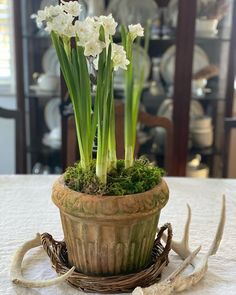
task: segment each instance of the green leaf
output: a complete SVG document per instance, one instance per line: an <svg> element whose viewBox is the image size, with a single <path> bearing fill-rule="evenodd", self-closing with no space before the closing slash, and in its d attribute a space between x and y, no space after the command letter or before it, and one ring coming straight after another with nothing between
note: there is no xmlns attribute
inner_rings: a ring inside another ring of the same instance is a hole
<svg viewBox="0 0 236 295"><path fill-rule="evenodd" d="M126 26L122 25L121 26L120 31L121 29L121 36L122 44L125 50L126 50L126 40L127 30Z"/></svg>
<svg viewBox="0 0 236 295"><path fill-rule="evenodd" d="M105 42L105 31L103 26L101 24L99 31L99 40L103 42Z"/></svg>

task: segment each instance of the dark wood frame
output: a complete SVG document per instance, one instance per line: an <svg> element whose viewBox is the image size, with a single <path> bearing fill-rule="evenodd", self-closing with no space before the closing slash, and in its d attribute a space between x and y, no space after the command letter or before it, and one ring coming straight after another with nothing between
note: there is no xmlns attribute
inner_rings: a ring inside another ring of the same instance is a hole
<svg viewBox="0 0 236 295"><path fill-rule="evenodd" d="M236 1L234 1L233 4L232 28L231 33L231 40L229 54L228 64L227 83L226 97L225 112L224 136L223 159L223 178L227 178L228 175L229 159L230 139L231 135L231 128L233 128L232 123L231 117L233 116L234 102L235 94L234 87L234 83L236 72Z"/></svg>
<svg viewBox="0 0 236 295"><path fill-rule="evenodd" d="M16 169L15 171L17 174L24 173L24 170L22 170L22 153L19 149L18 143L22 142L22 133L21 135L22 129L22 113L18 110L7 110L3 108L0 107L0 117L7 119L13 119L15 122L15 153L16 165Z"/></svg>
<svg viewBox="0 0 236 295"><path fill-rule="evenodd" d="M231 38L230 36L231 41L230 45L228 61L227 84L226 89L226 98L225 113L225 117L232 117L233 115L234 94L234 84L236 72L236 1L233 1L233 9L232 24L231 29L232 27L231 34Z"/></svg>
<svg viewBox="0 0 236 295"><path fill-rule="evenodd" d="M14 1L13 9L14 19L14 34L15 42L14 46L15 52L15 59L16 81L16 87L17 109L16 113L8 111L8 114L13 116L13 118L17 120L16 139L16 149L17 153L16 164L16 173L27 173L26 160L26 136L25 113L25 106L24 83L24 77L23 73L24 69L23 60L23 54L22 33L22 29L21 12L20 14L21 8L21 1Z"/></svg>
<svg viewBox="0 0 236 295"><path fill-rule="evenodd" d="M179 0L178 15L178 22L176 44L176 58L175 69L174 90L173 101L174 99L173 122L174 127L173 136L173 155L174 155L172 164L173 166L173 176L185 176L187 160L188 150L189 116L191 97L192 70L195 30L196 0Z"/></svg>
<svg viewBox="0 0 236 295"><path fill-rule="evenodd" d="M236 129L236 117L232 118L225 118L224 123L225 140L223 144L223 155L224 159L223 172L223 177L226 178L228 177L229 162L230 150L231 135L232 129Z"/></svg>

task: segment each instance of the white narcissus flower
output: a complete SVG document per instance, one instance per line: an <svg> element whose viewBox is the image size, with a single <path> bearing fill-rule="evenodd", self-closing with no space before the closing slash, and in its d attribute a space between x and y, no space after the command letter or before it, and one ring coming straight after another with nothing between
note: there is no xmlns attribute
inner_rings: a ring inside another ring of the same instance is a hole
<svg viewBox="0 0 236 295"><path fill-rule="evenodd" d="M66 35L66 32L69 26L70 27L72 24L73 18L71 15L64 13L62 13L55 17L54 17L52 21L47 23L47 26L45 30L49 32L54 31L61 35Z"/></svg>
<svg viewBox="0 0 236 295"><path fill-rule="evenodd" d="M43 22L45 21L47 16L46 15L45 10L39 10L37 13L37 14L32 15L31 18L35 18L36 19L36 23L39 28L41 28L43 26Z"/></svg>
<svg viewBox="0 0 236 295"><path fill-rule="evenodd" d="M45 27L45 31L47 31L49 33L53 32L51 31L56 31L56 29L52 22L47 22L47 26Z"/></svg>
<svg viewBox="0 0 236 295"><path fill-rule="evenodd" d="M94 41L99 39L99 31L97 26L93 18L86 18L86 20L82 21L76 21L75 24L75 32L79 39L78 45L81 46L85 46L85 44L89 41L93 40Z"/></svg>
<svg viewBox="0 0 236 295"><path fill-rule="evenodd" d="M46 31L50 31L50 27L54 26L51 23L53 22L54 18L60 15L63 11L60 5L52 6L52 5L48 7L47 8L46 6L44 10L39 10L37 14L32 16L34 18L36 18L36 22L38 27L42 27L45 22L46 25Z"/></svg>
<svg viewBox="0 0 236 295"><path fill-rule="evenodd" d="M46 17L46 21L49 20L51 19L49 18L53 18L57 16L63 12L61 5L56 5L54 6L50 5L49 7L45 7L44 12L45 10Z"/></svg>
<svg viewBox="0 0 236 295"><path fill-rule="evenodd" d="M64 35L70 38L73 37L77 36L76 35L75 28L75 26L71 24L67 26L66 26L63 32L63 36Z"/></svg>
<svg viewBox="0 0 236 295"><path fill-rule="evenodd" d="M82 10L82 6L76 1L71 1L67 2L62 0L63 1L61 1L63 5L62 6L63 10L74 17L75 17L79 16Z"/></svg>
<svg viewBox="0 0 236 295"><path fill-rule="evenodd" d="M92 40L88 41L85 45L85 49L84 54L86 56L91 56L95 57L101 53L102 51L106 46L106 44L105 43L98 40Z"/></svg>
<svg viewBox="0 0 236 295"><path fill-rule="evenodd" d="M44 10L39 10L37 13L37 15L32 15L32 18L36 18L36 23L38 27L42 27L44 22L50 22L52 21L54 17L58 16L62 11L61 6L59 5L54 6L50 5L52 6L47 7L46 6Z"/></svg>
<svg viewBox="0 0 236 295"><path fill-rule="evenodd" d="M139 36L140 37L144 36L144 28L139 24L135 24L137 25L130 25L128 26L129 30L129 31L131 35L132 40L133 40L137 37Z"/></svg>
<svg viewBox="0 0 236 295"><path fill-rule="evenodd" d="M114 19L112 16L112 14L107 15L109 16L101 16L96 18L97 22L104 27L105 35L109 37L109 36L113 36L116 32L116 28L118 24Z"/></svg>
<svg viewBox="0 0 236 295"><path fill-rule="evenodd" d="M99 34L100 25L95 19L95 17L86 17L86 18L83 22L85 27L86 26L88 30L89 31L94 33L95 32L97 32Z"/></svg>
<svg viewBox="0 0 236 295"><path fill-rule="evenodd" d="M123 46L122 45L118 45L114 43L112 43L112 56L111 56L113 63L114 70L116 71L120 68L127 70L127 65L130 63L128 59L127 58L126 51L125 51Z"/></svg>
<svg viewBox="0 0 236 295"><path fill-rule="evenodd" d="M84 35L88 33L88 29L84 24L84 22L80 21L75 21L75 25L74 23L76 34L79 36Z"/></svg>

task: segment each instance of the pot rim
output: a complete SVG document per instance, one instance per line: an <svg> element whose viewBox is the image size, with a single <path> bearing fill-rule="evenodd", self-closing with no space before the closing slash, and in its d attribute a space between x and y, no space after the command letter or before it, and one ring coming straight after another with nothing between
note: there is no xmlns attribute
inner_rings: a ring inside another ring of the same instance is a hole
<svg viewBox="0 0 236 295"><path fill-rule="evenodd" d="M92 218L90 217L115 219L122 216L127 219L127 216L132 216L137 214L144 215L154 214L162 209L166 204L168 200L169 192L168 186L163 178L161 178L161 182L152 189L142 193L119 196L114 196L92 195L87 194L75 191L65 185L63 175L53 184L52 195L52 199L55 205L65 214L80 218Z"/></svg>
<svg viewBox="0 0 236 295"><path fill-rule="evenodd" d="M161 183L159 183L151 189L147 191L139 193L123 195L102 195L94 194L96 195L84 193L83 192L79 192L69 188L65 183L64 180L64 174L62 174L56 181L57 183L57 181L67 190L71 192L76 193L80 195L82 194L82 195L91 197L92 196L94 198L104 199L107 198L119 198L117 197L124 198L124 197L126 198L130 196L137 196L137 197L145 194L148 192L155 192L157 188L161 187L165 185L167 185L165 180L162 177L160 182Z"/></svg>

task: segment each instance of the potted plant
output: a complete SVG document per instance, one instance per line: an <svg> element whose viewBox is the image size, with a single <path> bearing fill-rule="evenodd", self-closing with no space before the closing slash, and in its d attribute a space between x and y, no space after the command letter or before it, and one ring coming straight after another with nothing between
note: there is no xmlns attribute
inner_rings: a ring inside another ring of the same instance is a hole
<svg viewBox="0 0 236 295"><path fill-rule="evenodd" d="M48 7L38 12L36 19L38 25L43 26L50 34L60 62L61 70L65 79L73 106L80 157L80 161L66 171L53 186L52 199L60 211L65 240L67 246L69 263L75 266L79 271L87 274L106 275L135 272L148 265L155 236L161 208L168 202L168 188L162 177L162 170L153 166L145 159L134 160L134 152L136 136L136 127L140 97L143 84L143 69L137 82L133 79L133 69L132 46L136 38L144 36L144 30L140 24L132 25L128 28L122 27L122 45L115 44L112 38L116 32L117 24L112 16L88 17L82 21L78 18L82 8L78 2L62 2L62 4ZM115 109L113 93L113 74L120 68L126 71L125 80L125 160L117 160L116 155L115 120ZM95 136L97 140L97 157L93 160L93 147ZM95 92L94 104L92 97Z"/></svg>

